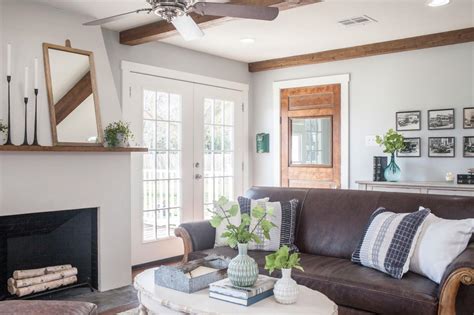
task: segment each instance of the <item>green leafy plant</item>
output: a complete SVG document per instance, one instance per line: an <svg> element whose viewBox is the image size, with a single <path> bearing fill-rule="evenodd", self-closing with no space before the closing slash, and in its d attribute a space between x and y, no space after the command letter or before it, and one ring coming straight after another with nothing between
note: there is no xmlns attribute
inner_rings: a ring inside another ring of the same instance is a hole
<svg viewBox="0 0 474 315"><path fill-rule="evenodd" d="M398 133L392 129L389 129L387 133L382 137L380 136L376 136L376 143L380 145L384 149L383 152L386 153L394 154L394 153L399 151L404 148L405 148L404 137L399 133Z"/></svg>
<svg viewBox="0 0 474 315"><path fill-rule="evenodd" d="M299 270L304 271L303 267L300 264L300 258L299 253L295 252L291 254L289 249L285 244L276 252L266 256L265 259L266 263L264 268L269 271L269 275L276 269L280 270L283 269L292 269L294 268Z"/></svg>
<svg viewBox="0 0 474 315"><path fill-rule="evenodd" d="M4 121L0 120L0 132L6 132L8 130L8 126L4 123L2 122Z"/></svg>
<svg viewBox="0 0 474 315"><path fill-rule="evenodd" d="M251 215L245 213L241 215L241 223L237 226L231 223L230 218L236 216L239 210L239 206L236 204L232 205L228 210L223 208L229 203L228 199L224 197L220 197L218 201L214 203L214 210L208 210L212 213L212 217L209 223L215 228L224 223L226 224L226 231L221 236L227 239L229 246L233 248L239 243L246 244L253 241L259 245L263 241L258 235L254 233L259 226L262 228L263 234L265 239L270 239L270 230L277 225L266 219L273 214L273 209L268 209L266 210L260 206L254 207L251 211ZM254 227L250 231L251 217L255 218L257 222Z"/></svg>
<svg viewBox="0 0 474 315"><path fill-rule="evenodd" d="M129 124L129 123L121 121L117 121L117 122L110 123L106 128L104 132L105 132L105 139L108 145L112 147L116 147L120 142L120 140L123 140L125 142L134 138L133 134L130 129ZM123 139L118 139L120 134L122 138Z"/></svg>

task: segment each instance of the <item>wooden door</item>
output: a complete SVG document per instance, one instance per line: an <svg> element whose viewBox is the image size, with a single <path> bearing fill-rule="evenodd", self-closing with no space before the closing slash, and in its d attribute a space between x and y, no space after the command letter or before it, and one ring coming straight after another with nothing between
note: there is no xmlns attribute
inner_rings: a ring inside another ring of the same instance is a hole
<svg viewBox="0 0 474 315"><path fill-rule="evenodd" d="M280 95L281 109L281 187L328 188L340 188L341 181L340 124L340 84L315 86L282 89Z"/></svg>

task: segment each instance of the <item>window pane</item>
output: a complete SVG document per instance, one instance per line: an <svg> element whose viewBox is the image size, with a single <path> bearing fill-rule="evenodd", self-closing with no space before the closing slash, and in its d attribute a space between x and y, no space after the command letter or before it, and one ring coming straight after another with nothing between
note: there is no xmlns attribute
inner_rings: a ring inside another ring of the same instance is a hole
<svg viewBox="0 0 474 315"><path fill-rule="evenodd" d="M213 178L205 178L204 181L204 203L209 204L213 203L214 199L213 192Z"/></svg>
<svg viewBox="0 0 474 315"><path fill-rule="evenodd" d="M156 196L156 209L162 209L168 207L168 181L164 180L161 180L156 182Z"/></svg>
<svg viewBox="0 0 474 315"><path fill-rule="evenodd" d="M156 233L155 235L156 227L155 211L148 211L143 213L143 240L146 241L151 241L156 239Z"/></svg>
<svg viewBox="0 0 474 315"><path fill-rule="evenodd" d="M157 149L160 150L167 150L168 146L168 123L166 122L157 122Z"/></svg>
<svg viewBox="0 0 474 315"><path fill-rule="evenodd" d="M144 99L144 118L147 119L155 119L156 101L156 95L155 91L144 90L144 95L143 93Z"/></svg>
<svg viewBox="0 0 474 315"><path fill-rule="evenodd" d="M170 139L169 140L169 149L172 150L179 150L181 147L181 133L181 124L179 123L170 123L169 126Z"/></svg>
<svg viewBox="0 0 474 315"><path fill-rule="evenodd" d="M223 130L221 126L215 126L214 129L214 149L215 151L219 151L222 150L222 132Z"/></svg>
<svg viewBox="0 0 474 315"><path fill-rule="evenodd" d="M224 127L224 150L227 151L232 151L233 149L233 127Z"/></svg>
<svg viewBox="0 0 474 315"><path fill-rule="evenodd" d="M204 122L207 124L212 124L213 122L213 109L214 101L211 99L207 99L207 97L204 101Z"/></svg>
<svg viewBox="0 0 474 315"><path fill-rule="evenodd" d="M223 176L223 157L224 157L223 153L217 152L219 153L214 153L214 176Z"/></svg>
<svg viewBox="0 0 474 315"><path fill-rule="evenodd" d="M169 207L179 207L181 204L181 181L179 180L170 180L169 183Z"/></svg>
<svg viewBox="0 0 474 315"><path fill-rule="evenodd" d="M224 105L224 124L227 125L233 125L234 123L234 103L229 101L226 101Z"/></svg>
<svg viewBox="0 0 474 315"><path fill-rule="evenodd" d="M221 100L215 100L214 113L214 124L223 124L223 110L224 102Z"/></svg>
<svg viewBox="0 0 474 315"><path fill-rule="evenodd" d="M223 186L223 178L215 178L214 181L215 181L214 190L214 200L218 200L220 197L224 195Z"/></svg>
<svg viewBox="0 0 474 315"><path fill-rule="evenodd" d="M160 120L168 120L168 118L169 98L167 93L159 92L157 92L157 119Z"/></svg>
<svg viewBox="0 0 474 315"><path fill-rule="evenodd" d="M233 177L228 177L224 178L224 196L230 200L232 200L234 199L233 186Z"/></svg>
<svg viewBox="0 0 474 315"><path fill-rule="evenodd" d="M151 151L144 154L143 155L143 179L147 180L151 180L156 178L155 169L155 152Z"/></svg>
<svg viewBox="0 0 474 315"><path fill-rule="evenodd" d="M181 164L181 153L177 151L170 151L169 154L169 178L174 179L182 178L181 177L181 172L180 174Z"/></svg>
<svg viewBox="0 0 474 315"><path fill-rule="evenodd" d="M181 99L181 95L174 94L170 94L170 118L168 118L172 121L181 121L181 105L182 101Z"/></svg>
<svg viewBox="0 0 474 315"><path fill-rule="evenodd" d="M209 177L213 176L213 153L207 152L209 153L204 153L204 177Z"/></svg>
<svg viewBox="0 0 474 315"><path fill-rule="evenodd" d="M224 156L224 175L228 176L232 176L233 174L233 154L231 153L225 153Z"/></svg>
<svg viewBox="0 0 474 315"><path fill-rule="evenodd" d="M157 179L167 179L168 177L168 153L163 151L158 151L156 155L156 165L157 163L156 175Z"/></svg>
<svg viewBox="0 0 474 315"><path fill-rule="evenodd" d="M169 216L170 214L170 235L174 235L174 229L178 227L181 222L181 210L180 208L176 208L174 209L170 209Z"/></svg>
<svg viewBox="0 0 474 315"><path fill-rule="evenodd" d="M143 205L143 210L151 210L155 209L155 182L151 181L145 181L143 185L144 198Z"/></svg>
<svg viewBox="0 0 474 315"><path fill-rule="evenodd" d="M213 204L205 204L203 208L204 212L204 219L210 219L212 216L212 212L211 214L210 210L213 210Z"/></svg>
<svg viewBox="0 0 474 315"><path fill-rule="evenodd" d="M155 122L153 121L145 120L143 124L143 138L144 146L150 149L154 149L156 148L155 143Z"/></svg>
<svg viewBox="0 0 474 315"><path fill-rule="evenodd" d="M205 139L204 140L204 149L207 151L212 151L213 131L213 127L209 125L205 125L204 128Z"/></svg>
<svg viewBox="0 0 474 315"><path fill-rule="evenodd" d="M156 212L156 224L157 224L156 228L157 238L158 238L168 237L168 210L159 210L157 211Z"/></svg>
<svg viewBox="0 0 474 315"><path fill-rule="evenodd" d="M306 165L310 164L315 165L330 165L332 161L332 121L330 117L319 117L315 118L294 118L290 120L291 128L291 146L290 150L291 158L290 160L291 164Z"/></svg>

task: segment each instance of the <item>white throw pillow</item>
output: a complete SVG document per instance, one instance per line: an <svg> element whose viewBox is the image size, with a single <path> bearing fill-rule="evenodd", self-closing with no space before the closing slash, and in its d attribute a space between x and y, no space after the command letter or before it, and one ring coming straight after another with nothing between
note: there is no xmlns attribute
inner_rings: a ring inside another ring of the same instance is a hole
<svg viewBox="0 0 474 315"><path fill-rule="evenodd" d="M474 230L474 219L453 220L443 219L436 216L430 213L426 219L416 245L414 253L411 259L409 269L414 272L427 277L435 282L439 284L448 265L461 253L465 250ZM420 207L421 210L426 208Z"/></svg>
<svg viewBox="0 0 474 315"><path fill-rule="evenodd" d="M227 221L225 220L216 228L215 241L214 247L227 246L228 246L227 238L223 238L221 235L227 230ZM230 223L234 225L239 226L241 222L241 214L240 207L237 215L229 218ZM237 202L233 201L229 201L223 208L227 211L228 210L234 205L240 206ZM257 202L266 202L270 199L267 197L268 198L264 198L256 200L252 200L252 203L256 203L253 205L255 206Z"/></svg>

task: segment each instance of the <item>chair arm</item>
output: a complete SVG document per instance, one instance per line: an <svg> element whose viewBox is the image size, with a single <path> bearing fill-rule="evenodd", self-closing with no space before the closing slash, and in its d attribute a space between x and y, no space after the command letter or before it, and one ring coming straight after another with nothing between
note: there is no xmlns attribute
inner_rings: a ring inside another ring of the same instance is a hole
<svg viewBox="0 0 474 315"><path fill-rule="evenodd" d="M183 262L188 262L188 254L192 252L201 250L210 249L214 247L215 239L215 229L210 224L208 220L204 221L201 221L185 223L181 224L178 228L175 229L175 236L182 238L184 247L184 253Z"/></svg>
<svg viewBox="0 0 474 315"><path fill-rule="evenodd" d="M461 283L462 284L467 286L474 285L474 241L447 267L440 284L440 290L438 314L441 315L456 315L456 300Z"/></svg>

